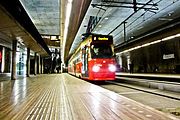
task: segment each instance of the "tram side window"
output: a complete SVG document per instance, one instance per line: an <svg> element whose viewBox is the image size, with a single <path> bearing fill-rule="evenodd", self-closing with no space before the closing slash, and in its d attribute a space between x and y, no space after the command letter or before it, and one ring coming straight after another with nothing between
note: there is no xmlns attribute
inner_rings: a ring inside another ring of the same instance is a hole
<svg viewBox="0 0 180 120"><path fill-rule="evenodd" d="M91 48L91 54L92 58L109 58L113 56L113 54L112 49L110 45L92 45Z"/></svg>

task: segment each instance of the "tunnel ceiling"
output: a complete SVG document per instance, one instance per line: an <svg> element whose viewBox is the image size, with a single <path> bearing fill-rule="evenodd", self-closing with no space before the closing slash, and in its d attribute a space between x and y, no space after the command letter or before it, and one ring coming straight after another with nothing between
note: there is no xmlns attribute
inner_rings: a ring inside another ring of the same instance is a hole
<svg viewBox="0 0 180 120"><path fill-rule="evenodd" d="M60 33L60 0L20 0L25 9L33 22L41 35L59 35Z"/></svg>
<svg viewBox="0 0 180 120"><path fill-rule="evenodd" d="M180 17L180 0L136 0L136 7L134 7L133 0L92 0L91 5L89 7L85 17L84 18L79 30L78 33L75 38L72 46L70 50L70 53L74 53L73 52L78 46L81 41L81 36L82 34L87 32L87 27L89 30L89 27L92 29L92 33L102 34L109 35L107 34L113 35L114 39L114 40L115 47L124 42L124 26L125 24L126 32L126 41L133 40L133 38L164 24L172 21ZM97 24L93 24L93 20L97 20ZM93 27L88 26L90 25L94 26Z"/></svg>
<svg viewBox="0 0 180 120"><path fill-rule="evenodd" d="M13 40L17 40L18 42L18 46L24 47L28 47L29 48L33 51L38 53L39 55L43 56L47 56L51 54L46 44L43 40L36 28L33 24L24 10L24 9L19 1L13 1L3 0L1 1L0 2L0 18L1 16L0 23L0 45L4 46L8 48L12 49L12 42Z"/></svg>
<svg viewBox="0 0 180 120"><path fill-rule="evenodd" d="M146 32L164 24L172 21L180 17L180 0L91 0L73 0L71 18L70 16L70 21L68 33L68 38L66 43L65 56L66 57L76 49L81 41L81 35L89 31L93 33L102 34L109 35L107 34L113 35L115 47L122 43L126 40L126 41L130 41L134 38ZM62 11L61 7L61 3L64 3L64 10L67 2L66 0L20 0L25 9L29 16L41 35L59 35L63 38L63 32L64 18L61 18L63 13L64 15L66 10ZM126 29L126 39L124 39L124 26Z"/></svg>
<svg viewBox="0 0 180 120"><path fill-rule="evenodd" d="M0 38L1 45L11 48L12 40L13 40L17 39L19 43L21 43L24 47L28 47L35 52L36 52L44 56L47 56L51 54L51 53L48 47L52 46L58 48L60 47L60 43L59 36L61 31L60 30L60 4L60 0L16 0L12 1L8 0L2 0L0 3L0 13L2 10L2 15L0 16L4 16L6 17L1 17L0 24L0 34L3 34L4 38ZM55 37L52 42L51 40L51 36Z"/></svg>
<svg viewBox="0 0 180 120"><path fill-rule="evenodd" d="M20 0L21 3L34 24L38 31L41 35L41 37L42 37L49 48L49 49L51 52L55 52L54 49L50 49L52 48L56 48L59 49L60 47L60 35L61 31L60 26L61 18L60 20L61 12L61 7L60 9L61 4L60 0Z"/></svg>
<svg viewBox="0 0 180 120"><path fill-rule="evenodd" d="M25 9L29 15L32 21L38 30L42 37L47 35L48 36L55 35L59 35L62 40L61 43L65 41L62 39L64 36L64 28L66 21L65 22L66 9L68 1L69 0L20 0ZM80 25L83 19L91 0L73 0L72 5L71 17L69 19L69 27L67 35L68 36L67 39L65 51L65 58L67 58L69 51ZM46 42L47 44L50 42ZM47 40L48 39L44 40L47 41Z"/></svg>

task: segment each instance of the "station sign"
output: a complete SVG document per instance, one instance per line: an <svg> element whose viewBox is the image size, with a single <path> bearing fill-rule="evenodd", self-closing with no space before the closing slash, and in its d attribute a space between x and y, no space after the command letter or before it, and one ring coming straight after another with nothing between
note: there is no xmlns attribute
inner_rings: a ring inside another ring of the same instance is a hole
<svg viewBox="0 0 180 120"><path fill-rule="evenodd" d="M164 54L163 57L163 59L170 59L175 58L174 54L166 54L168 55Z"/></svg>

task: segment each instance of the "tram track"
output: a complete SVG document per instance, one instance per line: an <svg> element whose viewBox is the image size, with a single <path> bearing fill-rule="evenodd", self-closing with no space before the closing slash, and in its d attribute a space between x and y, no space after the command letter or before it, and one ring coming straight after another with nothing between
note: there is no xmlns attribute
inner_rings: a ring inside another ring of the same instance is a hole
<svg viewBox="0 0 180 120"><path fill-rule="evenodd" d="M129 77L117 76L116 77L117 80L115 81L121 82L123 81L125 83L137 85L146 87L150 88L154 88L162 90L170 91L173 92L180 93L180 83L178 82L172 82L164 80L154 79L153 80L151 79L145 78L147 79L143 78L131 78L128 76Z"/></svg>
<svg viewBox="0 0 180 120"><path fill-rule="evenodd" d="M147 87L133 84L130 84L123 81L115 80L117 81L106 81L105 83L100 85L102 87L111 91L116 92L116 93L134 100L141 103L152 107L156 109L166 113L175 115L176 117L180 118L180 93L178 92L173 92L152 88ZM172 84L176 84L177 83L173 83ZM171 83L169 83L167 84L171 84Z"/></svg>
<svg viewBox="0 0 180 120"><path fill-rule="evenodd" d="M129 85L117 82L109 81L105 81L108 83L109 83L120 86L132 89L144 92L156 95L160 96L165 97L176 100L180 100L180 97L176 97L172 96L166 94L158 93L153 90L142 89L142 88L136 86L135 88L133 85Z"/></svg>

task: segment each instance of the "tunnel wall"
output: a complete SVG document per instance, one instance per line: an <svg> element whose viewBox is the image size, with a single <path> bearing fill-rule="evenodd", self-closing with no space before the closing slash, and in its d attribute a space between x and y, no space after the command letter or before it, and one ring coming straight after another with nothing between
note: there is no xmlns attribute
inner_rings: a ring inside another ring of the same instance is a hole
<svg viewBox="0 0 180 120"><path fill-rule="evenodd" d="M180 73L180 39L176 38L177 39L166 41L165 41L155 44L145 47L134 50L128 53L124 53L119 56L120 57L121 55L122 62L120 66L127 70L123 70L126 72L130 70L129 69L127 59L131 59L130 60L134 67L133 66L133 71L137 73L167 73L171 74L176 73ZM170 59L169 57L170 55ZM172 57L173 56L175 57Z"/></svg>

